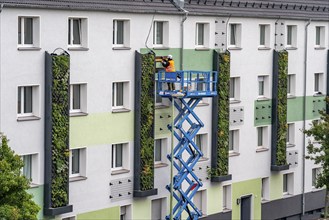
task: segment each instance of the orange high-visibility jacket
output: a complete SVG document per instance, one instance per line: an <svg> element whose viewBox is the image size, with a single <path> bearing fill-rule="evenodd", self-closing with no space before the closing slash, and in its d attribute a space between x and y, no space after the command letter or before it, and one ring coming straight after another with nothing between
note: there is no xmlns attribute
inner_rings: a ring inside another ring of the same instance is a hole
<svg viewBox="0 0 329 220"><path fill-rule="evenodd" d="M175 72L175 69L174 60L168 60L167 62L170 64L166 67L165 71L168 72Z"/></svg>

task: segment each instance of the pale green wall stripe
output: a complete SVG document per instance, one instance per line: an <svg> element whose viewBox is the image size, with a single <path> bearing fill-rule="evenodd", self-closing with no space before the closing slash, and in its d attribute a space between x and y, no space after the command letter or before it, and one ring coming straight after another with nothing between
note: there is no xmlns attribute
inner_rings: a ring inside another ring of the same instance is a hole
<svg viewBox="0 0 329 220"><path fill-rule="evenodd" d="M279 173L277 174L272 174L270 177L270 200L274 200L279 199L283 197L283 175Z"/></svg>
<svg viewBox="0 0 329 220"><path fill-rule="evenodd" d="M141 220L146 219L144 220L151 219L151 200L146 198L140 198L142 199L138 199L134 200L133 207L133 212L132 219Z"/></svg>
<svg viewBox="0 0 329 220"><path fill-rule="evenodd" d="M105 144L116 143L121 142L132 141L134 136L133 134L134 124L133 119L134 115L132 111L127 113L103 113L89 114L88 116L80 117L70 117L70 147L72 148L85 146Z"/></svg>
<svg viewBox="0 0 329 220"><path fill-rule="evenodd" d="M207 214L209 215L217 213L222 211L223 203L222 199L223 197L222 189L223 189L222 185L220 184L213 184L207 188Z"/></svg>
<svg viewBox="0 0 329 220"><path fill-rule="evenodd" d="M120 219L120 207L118 206L114 207L99 210L85 213L79 214L77 215L77 219L80 220L116 220Z"/></svg>
<svg viewBox="0 0 329 220"><path fill-rule="evenodd" d="M33 201L41 208L37 216L38 219L43 219L43 192L44 188L43 185L40 185L40 186L33 188L28 189L27 192L33 195Z"/></svg>
<svg viewBox="0 0 329 220"><path fill-rule="evenodd" d="M237 199L247 195L252 195L252 207L253 219L261 219L261 181L262 183L261 178L256 178L258 179L254 179L235 183L232 184L232 219L240 219L240 205L242 204L237 205Z"/></svg>

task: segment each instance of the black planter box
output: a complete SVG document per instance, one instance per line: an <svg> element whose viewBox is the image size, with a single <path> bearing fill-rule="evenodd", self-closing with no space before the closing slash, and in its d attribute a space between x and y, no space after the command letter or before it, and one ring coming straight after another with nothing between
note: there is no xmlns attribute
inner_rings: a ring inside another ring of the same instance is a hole
<svg viewBox="0 0 329 220"><path fill-rule="evenodd" d="M271 171L279 171L288 170L289 169L289 165L288 164L286 165L271 165Z"/></svg>
<svg viewBox="0 0 329 220"><path fill-rule="evenodd" d="M139 190L134 190L133 195L135 197L146 197L154 195L157 195L157 191L159 190L156 189L152 189L143 191Z"/></svg>
<svg viewBox="0 0 329 220"><path fill-rule="evenodd" d="M222 182L227 181L232 179L232 175L230 173L229 175L221 176L217 176L211 177L211 182Z"/></svg>
<svg viewBox="0 0 329 220"><path fill-rule="evenodd" d="M66 213L72 212L73 211L73 207L72 205L68 205L66 206L54 208L44 208L44 214L47 216L54 216Z"/></svg>

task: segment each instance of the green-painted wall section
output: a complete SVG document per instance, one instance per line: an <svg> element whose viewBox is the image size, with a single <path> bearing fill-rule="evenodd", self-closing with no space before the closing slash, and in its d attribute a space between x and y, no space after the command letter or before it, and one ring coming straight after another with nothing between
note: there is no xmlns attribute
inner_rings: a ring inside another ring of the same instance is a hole
<svg viewBox="0 0 329 220"><path fill-rule="evenodd" d="M274 200L282 198L283 194L283 175L279 173L275 174L272 174L270 177L270 200Z"/></svg>
<svg viewBox="0 0 329 220"><path fill-rule="evenodd" d="M114 207L99 210L85 213L79 214L77 215L77 219L80 220L116 220L120 219L120 207L118 206Z"/></svg>
<svg viewBox="0 0 329 220"><path fill-rule="evenodd" d="M223 204L222 201L222 189L223 189L222 185L218 184L213 184L208 188L207 189L207 205L208 203L207 211L207 215L209 215L217 213L222 211Z"/></svg>
<svg viewBox="0 0 329 220"><path fill-rule="evenodd" d="M271 125L271 104L272 100L260 101L256 100L254 104L254 126ZM306 96L306 120L312 120L320 117L319 110L324 110L325 106L324 96ZM303 121L303 97L288 98L287 111L287 121L290 122Z"/></svg>
<svg viewBox="0 0 329 220"><path fill-rule="evenodd" d="M133 112L127 112L123 113L105 113L89 114L88 116L80 117L70 117L70 147L72 148L95 145L123 142L133 140L133 128L134 123L133 119L134 115Z"/></svg>
<svg viewBox="0 0 329 220"><path fill-rule="evenodd" d="M132 219L140 220L143 219L151 219L151 200L146 198L142 198L134 200L133 207L133 209L132 214L133 212Z"/></svg>
<svg viewBox="0 0 329 220"><path fill-rule="evenodd" d="M44 189L43 185L40 185L40 186L32 188L30 188L27 192L33 195L33 201L41 208L37 216L38 219L43 219L43 193Z"/></svg>
<svg viewBox="0 0 329 220"><path fill-rule="evenodd" d="M169 107L158 109L156 109L155 114L155 138L164 138L170 136L170 132L168 129L167 125L172 123L172 109L170 105Z"/></svg>
<svg viewBox="0 0 329 220"><path fill-rule="evenodd" d="M240 198L243 196L252 195L252 203L251 201L252 209L252 219L261 219L261 178L257 178L259 179L255 179L234 183L232 185L232 219L240 219L240 205L242 204L237 204L236 200Z"/></svg>

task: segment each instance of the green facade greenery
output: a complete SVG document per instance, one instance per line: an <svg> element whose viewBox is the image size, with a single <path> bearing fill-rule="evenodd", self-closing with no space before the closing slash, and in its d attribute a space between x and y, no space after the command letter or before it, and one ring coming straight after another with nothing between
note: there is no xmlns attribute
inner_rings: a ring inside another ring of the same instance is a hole
<svg viewBox="0 0 329 220"><path fill-rule="evenodd" d="M286 148L287 122L287 90L288 68L288 51L278 51L278 80L277 109L276 113L277 123L277 135L276 139L277 143L276 156L276 165L287 165L286 158Z"/></svg>
<svg viewBox="0 0 329 220"><path fill-rule="evenodd" d="M217 133L218 131L217 148L217 159L216 168L212 170L212 176L223 176L228 175L228 165L229 159L228 161L229 143L229 101L230 67L230 53L231 52L227 51L219 54L219 67L217 88L218 94L217 99L218 97L218 128Z"/></svg>
<svg viewBox="0 0 329 220"><path fill-rule="evenodd" d="M52 88L52 120L52 131L51 135L52 145L52 167L51 190L51 207L56 208L68 205L68 192L69 158L69 83L69 56L63 55L52 56L52 68L53 73Z"/></svg>
<svg viewBox="0 0 329 220"><path fill-rule="evenodd" d="M154 188L154 117L155 113L154 92L154 85L155 63L155 54L142 54L141 92L141 141L141 148L140 152L141 162L141 173L140 178L141 187L140 187L142 191L149 190Z"/></svg>

